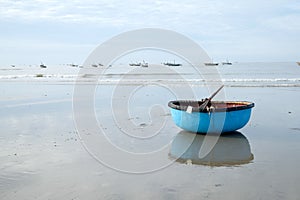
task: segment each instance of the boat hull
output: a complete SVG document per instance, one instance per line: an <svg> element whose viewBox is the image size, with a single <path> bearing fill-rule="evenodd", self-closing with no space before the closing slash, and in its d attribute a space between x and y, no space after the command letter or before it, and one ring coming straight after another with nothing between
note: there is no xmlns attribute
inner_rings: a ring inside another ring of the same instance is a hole
<svg viewBox="0 0 300 200"><path fill-rule="evenodd" d="M188 112L184 109L177 109L171 107L171 113L173 120L177 126L185 130L193 132L204 133L218 133L229 132L234 131L240 129L246 125L250 119L252 106L253 108L255 104L248 102L244 102L246 106L244 108L234 109L226 109L222 111L200 112Z"/></svg>

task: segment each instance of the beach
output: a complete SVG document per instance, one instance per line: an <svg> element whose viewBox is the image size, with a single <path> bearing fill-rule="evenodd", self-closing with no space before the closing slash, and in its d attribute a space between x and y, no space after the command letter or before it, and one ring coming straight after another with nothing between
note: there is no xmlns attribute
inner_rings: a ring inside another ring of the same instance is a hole
<svg viewBox="0 0 300 200"><path fill-rule="evenodd" d="M155 158L152 168L139 161L135 164L141 173L132 173L130 161L119 157L105 147L105 143L99 142L99 149L105 153L104 157L107 161L100 159L92 149L97 147L97 143L89 143L88 138L96 132L87 129L81 130L75 118L78 113L82 116L80 123L88 127L90 122L84 107L76 107L76 88L88 86L95 83L88 74L78 77L80 67L59 66L42 69L38 67L2 67L0 77L0 116L1 120L0 131L0 199L222 199L297 199L299 195L298 187L300 178L298 171L300 164L299 154L300 130L300 108L298 104L300 93L300 67L295 63L235 63L231 66L218 66L220 78L225 86L223 95L215 97L222 100L250 101L255 103L249 123L232 136L228 135L221 136L219 153L228 148L236 147L232 152L245 148L247 152L245 159L232 163L224 159L216 164L212 162L196 163L187 158L175 160L172 155L189 133L185 133L173 123L167 103L177 97L176 90L184 98L204 98L210 95L204 80L211 75L205 75L201 78L183 67L178 67L173 75L167 74L171 71L161 71L158 66L150 73L151 67L128 75L129 68L121 72L113 67L107 70L105 75L98 80L93 103L96 118L99 126L110 142L119 148L131 153L141 153L154 152L164 148ZM125 105L128 116L122 113L121 103L127 98L127 91L134 91ZM148 108L159 104L152 114ZM163 128L155 127L163 121ZM149 120L149 115L158 116ZM134 127L128 126L131 121ZM120 82L120 78L124 78L124 82ZM187 91L193 91L193 96ZM196 140L202 140L200 135ZM150 130L155 130L152 135Z"/></svg>

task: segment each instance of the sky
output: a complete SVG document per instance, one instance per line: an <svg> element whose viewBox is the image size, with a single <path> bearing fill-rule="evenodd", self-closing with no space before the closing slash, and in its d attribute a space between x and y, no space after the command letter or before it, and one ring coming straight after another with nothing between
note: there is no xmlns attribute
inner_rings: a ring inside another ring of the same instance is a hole
<svg viewBox="0 0 300 200"><path fill-rule="evenodd" d="M254 62L269 61L273 62L290 61L300 61L300 0L245 0L241 1L233 0L199 0L183 1L176 0L172 1L104 0L63 0L0 0L0 65L21 64L38 64L42 62L52 64L77 63L82 64L88 56L98 45L114 36L127 31L144 28L156 28L172 30L185 35L199 44L214 61L223 61L227 59L234 62Z"/></svg>

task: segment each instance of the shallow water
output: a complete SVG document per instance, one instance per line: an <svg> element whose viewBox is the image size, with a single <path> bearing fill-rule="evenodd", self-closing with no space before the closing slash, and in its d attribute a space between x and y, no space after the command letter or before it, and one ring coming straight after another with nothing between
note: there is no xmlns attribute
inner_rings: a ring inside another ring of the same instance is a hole
<svg viewBox="0 0 300 200"><path fill-rule="evenodd" d="M137 129L136 134L148 134L147 127L152 125L148 115L140 114L146 109L145 104L150 103L156 104L158 99L164 107L164 115L159 115L161 120L166 120L165 127L148 142L131 139L120 132L113 118L110 98L113 93L113 86L99 86L96 93L95 109L97 118L105 133L114 144L129 151L136 152L149 152L167 144L168 149L160 154L157 159L163 163L172 163L165 168L146 174L133 174L120 172L103 165L88 153L84 146L85 142L79 136L75 126L72 105L73 85L51 84L28 82L2 82L0 86L1 98L0 102L1 106L0 113L1 122L0 131L0 193L1 199L155 199L260 199L296 199L300 196L298 188L300 177L298 171L300 164L299 154L300 130L299 120L300 110L298 103L300 88L296 87L277 87L265 88L257 87L253 88L243 87L225 88L227 100L248 100L256 103L249 124L239 131L243 136L241 141L247 141L248 147L254 159L244 163L226 164L225 166L203 165L194 163L188 159L177 163L170 155L172 149L176 148L173 141L182 142L178 136L184 134L172 123L166 103L172 95L161 96L167 93L163 90L155 88L144 88L144 93L137 93L130 108L130 120L134 122ZM195 92L207 95L206 89L201 87L195 87ZM127 160L116 157L117 161L113 163L123 165ZM114 154L106 151L106 156L114 159ZM178 85L178 89L185 90ZM100 150L105 151L100 145ZM138 163L143 168L143 163Z"/></svg>

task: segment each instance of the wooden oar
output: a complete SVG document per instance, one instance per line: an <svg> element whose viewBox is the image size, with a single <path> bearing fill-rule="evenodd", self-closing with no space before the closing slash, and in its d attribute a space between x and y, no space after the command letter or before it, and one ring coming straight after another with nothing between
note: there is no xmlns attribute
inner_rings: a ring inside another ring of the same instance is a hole
<svg viewBox="0 0 300 200"><path fill-rule="evenodd" d="M208 104L212 99L224 86L223 84L221 87L208 98L206 98L204 102L200 105L199 110L202 111L206 108Z"/></svg>

